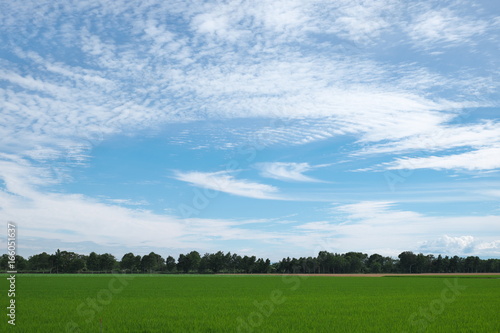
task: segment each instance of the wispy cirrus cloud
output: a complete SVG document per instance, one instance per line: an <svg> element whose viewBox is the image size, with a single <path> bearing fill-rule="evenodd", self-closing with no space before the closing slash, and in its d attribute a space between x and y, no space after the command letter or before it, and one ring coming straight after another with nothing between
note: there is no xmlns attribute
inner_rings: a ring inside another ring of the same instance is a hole
<svg viewBox="0 0 500 333"><path fill-rule="evenodd" d="M496 197L500 198L500 190L496 190L497 189L493 190L484 190L478 191L479 194L488 195L486 196Z"/></svg>
<svg viewBox="0 0 500 333"><path fill-rule="evenodd" d="M488 22L463 15L459 15L452 10L447 8L441 9L433 9L427 10L414 18L413 22L408 26L407 30L410 37L417 46L427 49L437 47L449 47L473 42L475 36L483 35L489 27Z"/></svg>
<svg viewBox="0 0 500 333"><path fill-rule="evenodd" d="M475 12L444 5L438 8L427 5L408 6L393 0L367 4L360 1L340 1L326 5L318 1L300 1L251 4L213 3L196 6L186 3L133 5L123 2L96 5L83 1L78 7L62 6L55 8L48 2L39 2L34 12L31 4L7 4L7 11L19 19L13 20L6 13L1 18L8 33L29 38L32 29L44 29L38 51L3 36L9 56L3 62L1 94L6 101L0 131L4 141L3 147L22 153L44 145L63 153L80 145L87 134L98 133L103 136L146 129L172 123L207 119L270 118L291 120L288 125L256 128L256 132L269 144L304 144L349 134L363 142L377 145L379 154L383 152L379 142L393 139L394 147L450 127L447 123L459 114L462 108L488 106L488 101L478 104L474 97L482 92L480 87L473 97L469 91L471 86L477 87L480 77L443 73L424 64L402 62L396 66L358 54L367 45L384 45L384 34L410 35L415 44L457 45L484 35L484 41L492 39L493 22L474 16ZM450 84L454 86L456 101L436 94ZM354 42L359 50L354 55L342 48L346 41ZM30 73L16 62L15 57L37 71ZM87 18L76 24L67 18L77 15ZM74 46L55 52L54 44ZM175 17L178 24L172 25L165 17ZM490 85L486 90L491 91L495 87L494 73ZM458 126L456 132L468 131L464 126Z"/></svg>
<svg viewBox="0 0 500 333"><path fill-rule="evenodd" d="M494 121L486 121L478 124L446 126L442 126L435 131L426 132L403 139L385 143L366 146L361 150L352 153L353 157L374 154L404 154L417 155L417 157L397 157L391 162L383 163L368 169L373 170L417 169L458 170L480 171L485 170L495 170L500 168L499 152L500 140L500 125Z"/></svg>
<svg viewBox="0 0 500 333"><path fill-rule="evenodd" d="M380 222L379 217L383 214L385 221L381 223L389 223L397 221L402 221L406 219L418 218L422 215L408 211L399 211L392 208L395 206L396 202L386 201L365 201L363 202L337 206L332 209L332 213L344 213L349 220L360 220L371 221L373 218Z"/></svg>
<svg viewBox="0 0 500 333"><path fill-rule="evenodd" d="M172 123L207 119L214 117L226 119L266 117L297 120L288 128L262 128L257 130L268 137L268 143L304 144L346 134L368 141L394 140L438 129L456 113L450 114L472 103L466 98L455 101L432 97L428 91L443 86L443 76L417 65L398 67L356 56L344 57L346 51L334 48L349 40L364 45L382 42L381 35L386 31L398 32L400 22L394 21L388 13L400 13L406 7L396 1L386 1L375 4L345 1L329 4L325 9L322 2L295 1L291 3L255 4L218 3L195 7L187 4L157 5L153 13L149 5L132 6L124 3L98 5L80 26L65 21L72 13L85 16L90 3L84 2L78 7L64 6L56 9L43 2L38 5L41 14L34 14L29 5L19 6L10 3L8 12L15 13L19 20L4 19L6 30L29 36L29 29L19 22L28 22L30 15L38 16L34 27L57 26L62 19L61 29L52 29L46 34L47 40L66 45L70 39L82 61L75 64L65 59L65 54L56 54L47 46L37 53L6 39L6 45L10 45L13 55L40 69L35 75L27 74L19 66L7 61L11 69L2 76L6 84L2 91L6 99L4 137L23 137L26 146L42 140L54 142L70 138L77 144L85 134L96 131L105 135L139 130ZM166 22L161 17L175 17L184 24L184 29ZM447 40L460 35L449 28ZM421 82L418 89L407 85L411 82ZM444 10L440 17L455 17ZM109 33L117 28L121 37ZM87 22L100 21L96 26ZM484 29L474 34L487 33ZM126 19L120 14L127 11ZM18 131L12 132L14 123ZM465 81L462 87L471 86Z"/></svg>
<svg viewBox="0 0 500 333"><path fill-rule="evenodd" d="M372 2L368 3L360 1L337 1L326 4L322 3L316 4L315 9L319 11L321 19L317 21L316 25L317 31L327 32L353 42L359 45L375 43L385 31L390 31L398 22L392 19L401 9L397 1L390 1Z"/></svg>
<svg viewBox="0 0 500 333"><path fill-rule="evenodd" d="M382 165L382 167L390 170L405 169L429 169L444 170L448 169L457 170L461 169L474 171L493 170L500 169L500 147L489 147L458 154L451 154L440 156L436 156L409 158L399 158L394 161Z"/></svg>
<svg viewBox="0 0 500 333"><path fill-rule="evenodd" d="M236 179L235 177L224 171L218 172L198 172L194 171L188 172L184 172L176 171L174 177L175 179L189 183L195 186L208 189L245 197L260 199L269 199L280 200L285 199L279 193L279 189L273 186L254 182L243 179Z"/></svg>
<svg viewBox="0 0 500 333"><path fill-rule="evenodd" d="M320 182L322 181L305 175L303 174L306 172L320 167L324 167L326 165L312 166L307 163L298 163L272 162L266 163L259 163L255 165L260 171L261 176L280 180L285 181L308 182Z"/></svg>
<svg viewBox="0 0 500 333"><path fill-rule="evenodd" d="M426 132L396 141L379 144L374 144L358 152L354 152L354 154L375 154L398 153L406 153L421 150L432 152L467 147L475 148L490 147L500 144L500 123L493 121L487 121L480 123L454 126L446 125L441 126L435 131Z"/></svg>

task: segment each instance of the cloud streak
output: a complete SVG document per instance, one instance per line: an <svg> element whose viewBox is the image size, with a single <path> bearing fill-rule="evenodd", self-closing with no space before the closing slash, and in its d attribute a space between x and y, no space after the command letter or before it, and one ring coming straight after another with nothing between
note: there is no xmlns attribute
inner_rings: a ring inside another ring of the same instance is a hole
<svg viewBox="0 0 500 333"><path fill-rule="evenodd" d="M260 163L255 166L260 170L260 172L263 177L276 179L284 181L307 182L320 182L322 181L302 174L313 169L323 166L312 166L307 163L301 163L269 162L267 163Z"/></svg>
<svg viewBox="0 0 500 333"><path fill-rule="evenodd" d="M495 170L500 168L500 147L492 147L490 148L485 148L460 154L454 154L443 156L437 156L410 158L395 159L397 160L386 164L382 166L389 170L406 169L416 169L455 170L461 170L459 169L474 171Z"/></svg>
<svg viewBox="0 0 500 333"><path fill-rule="evenodd" d="M214 172L210 173L206 172L198 172L194 171L190 172L183 172L177 171L174 176L175 179L189 183L195 186L212 190L223 192L234 195L258 199L268 199L279 200L284 199L279 193L279 189L273 186L249 181L244 179L238 179L226 172Z"/></svg>

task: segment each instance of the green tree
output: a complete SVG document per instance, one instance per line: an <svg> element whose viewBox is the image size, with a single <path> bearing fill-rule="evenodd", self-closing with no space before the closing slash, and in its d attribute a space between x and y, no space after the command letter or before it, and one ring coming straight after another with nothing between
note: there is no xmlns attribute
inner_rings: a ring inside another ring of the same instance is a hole
<svg viewBox="0 0 500 333"><path fill-rule="evenodd" d="M15 266L17 271L23 271L27 269L28 267L28 261L23 257L19 255L16 255L15 258Z"/></svg>
<svg viewBox="0 0 500 333"><path fill-rule="evenodd" d="M175 258L171 257L173 256L168 256L166 260L166 268L168 272L173 272L175 270L176 264Z"/></svg>
<svg viewBox="0 0 500 333"><path fill-rule="evenodd" d="M461 271L462 265L462 258L459 257L455 255L451 258L450 259L449 263L450 271L454 273L459 272Z"/></svg>
<svg viewBox="0 0 500 333"><path fill-rule="evenodd" d="M131 252L124 255L120 263L120 268L125 271L133 272L137 271L140 267L140 264L141 260L140 256L136 256L132 253Z"/></svg>
<svg viewBox="0 0 500 333"><path fill-rule="evenodd" d="M60 272L65 273L71 273L73 268L71 264L73 263L71 262L77 258L78 258L78 254L68 251L61 251L60 254Z"/></svg>
<svg viewBox="0 0 500 333"><path fill-rule="evenodd" d="M382 271L382 267L384 259L384 257L378 254L373 254L368 258L367 262L367 266L368 270L372 273L379 273Z"/></svg>
<svg viewBox="0 0 500 333"><path fill-rule="evenodd" d="M317 262L319 267L319 273L325 273L329 271L329 256L330 254L326 251L320 251L318 254L317 258Z"/></svg>
<svg viewBox="0 0 500 333"><path fill-rule="evenodd" d="M99 271L100 269L100 264L99 255L94 252L91 252L88 257L86 265L88 270L91 271Z"/></svg>
<svg viewBox="0 0 500 333"><path fill-rule="evenodd" d="M56 273L59 273L59 271L62 267L62 262L63 260L61 254L61 252L58 248L55 254L50 256L51 270L51 271L55 270Z"/></svg>
<svg viewBox="0 0 500 333"><path fill-rule="evenodd" d="M200 263L201 259L199 253L196 251L191 251L188 255L180 254L177 263L177 267L179 271L184 271L182 272L187 273L192 270L198 270Z"/></svg>
<svg viewBox="0 0 500 333"><path fill-rule="evenodd" d="M382 271L385 273L392 273L395 271L396 267L396 260L390 257L384 257L384 259L382 265Z"/></svg>
<svg viewBox="0 0 500 333"><path fill-rule="evenodd" d="M189 261L188 257L184 254L180 254L178 259L177 262L177 270L186 273L190 272L189 271Z"/></svg>
<svg viewBox="0 0 500 333"><path fill-rule="evenodd" d="M72 273L80 272L80 271L84 270L85 266L85 261L82 255L78 255L74 258L73 258L69 264L68 271Z"/></svg>
<svg viewBox="0 0 500 333"><path fill-rule="evenodd" d="M57 273L74 273L81 270L85 267L85 262L82 255L78 254L74 252L65 251L61 251L57 250L55 255L51 256L51 263L55 269Z"/></svg>
<svg viewBox="0 0 500 333"><path fill-rule="evenodd" d="M229 262L228 269L229 267L234 274L241 265L241 263L242 257L235 253L231 255L231 260L230 258Z"/></svg>
<svg viewBox="0 0 500 333"><path fill-rule="evenodd" d="M211 269L213 273L217 273L221 271L225 266L225 256L223 252L222 251L218 251L218 252L214 254L210 254L208 264L210 271Z"/></svg>
<svg viewBox="0 0 500 333"><path fill-rule="evenodd" d="M224 267L226 271L231 271L233 267L232 264L232 256L231 252L228 252L224 257Z"/></svg>
<svg viewBox="0 0 500 333"><path fill-rule="evenodd" d="M99 255L99 265L101 270L106 271L112 271L115 267L116 263L117 265L116 259L113 255L108 253L104 253L104 254Z"/></svg>
<svg viewBox="0 0 500 333"><path fill-rule="evenodd" d="M165 268L165 259L162 258L161 255L151 252L149 255L150 259L151 257L152 266L152 270L155 271L163 271Z"/></svg>
<svg viewBox="0 0 500 333"><path fill-rule="evenodd" d="M345 254L345 257L349 265L348 272L351 273L361 273L365 271L365 262L368 256L366 254L358 252L349 252Z"/></svg>
<svg viewBox="0 0 500 333"><path fill-rule="evenodd" d="M398 257L400 260L399 265L400 263L401 271L406 273L410 273L415 272L414 267L417 262L417 258L415 254L410 251L406 251L399 254Z"/></svg>
<svg viewBox="0 0 500 333"><path fill-rule="evenodd" d="M38 254L32 256L28 258L28 264L29 270L39 271L41 270L42 271L49 270L51 265L50 262L50 255L45 252Z"/></svg>
<svg viewBox="0 0 500 333"><path fill-rule="evenodd" d="M271 265L271 264L269 259L264 260L263 258L259 258L256 262L255 268L255 272L258 273L269 273L269 272Z"/></svg>
<svg viewBox="0 0 500 333"><path fill-rule="evenodd" d="M9 270L8 267L8 263L9 259L7 254L3 254L1 258L0 259L0 270L5 271Z"/></svg>
<svg viewBox="0 0 500 333"><path fill-rule="evenodd" d="M437 273L442 273L443 271L443 259L440 253L437 258L433 261L432 266L432 272Z"/></svg>
<svg viewBox="0 0 500 333"><path fill-rule="evenodd" d="M346 258L342 255L335 254L333 257L333 273L347 273L349 269L349 263Z"/></svg>
<svg viewBox="0 0 500 333"><path fill-rule="evenodd" d="M450 258L447 256L445 256L442 261L443 268L443 272L447 273L450 272L451 272L450 265Z"/></svg>
<svg viewBox="0 0 500 333"><path fill-rule="evenodd" d="M200 254L196 251L191 251L187 256L189 261L190 269L191 270L197 270L201 260Z"/></svg>
<svg viewBox="0 0 500 333"><path fill-rule="evenodd" d="M245 255L242 259L241 262L241 267L242 271L246 273L250 273L253 271L256 260L256 258L255 256L251 256L251 257Z"/></svg>
<svg viewBox="0 0 500 333"><path fill-rule="evenodd" d="M201 258L198 267L198 273L205 273L209 270L210 262L210 258L211 254L209 253L205 253Z"/></svg>
<svg viewBox="0 0 500 333"><path fill-rule="evenodd" d="M154 256L150 256L149 254L145 255L141 258L141 268L143 272L152 272L153 269L155 265L155 260Z"/></svg>

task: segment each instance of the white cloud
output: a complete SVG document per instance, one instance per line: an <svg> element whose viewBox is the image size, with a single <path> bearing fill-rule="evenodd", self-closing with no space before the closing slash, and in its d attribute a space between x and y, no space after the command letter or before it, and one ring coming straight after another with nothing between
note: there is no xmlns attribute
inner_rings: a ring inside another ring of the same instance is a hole
<svg viewBox="0 0 500 333"><path fill-rule="evenodd" d="M271 2L254 3L248 2L239 2L219 3L206 5L203 11L194 16L191 21L191 27L199 34L207 34L211 43L214 39L241 45L250 45L254 47L254 50L262 50L264 41L260 38L252 38L252 35L257 31L266 36L273 36L278 41L283 38L301 35L303 29L309 25L310 17L308 11L309 6L302 1L288 1L279 0Z"/></svg>
<svg viewBox="0 0 500 333"><path fill-rule="evenodd" d="M320 180L306 176L302 173L304 173L320 166L311 166L307 163L293 163L275 162L270 163L259 163L255 166L261 171L261 176L285 181L310 182L320 182Z"/></svg>
<svg viewBox="0 0 500 333"><path fill-rule="evenodd" d="M0 180L5 181L4 188L0 188L0 218L5 221L15 221L22 232L23 240L39 239L65 242L65 246L79 247L86 242L105 248L112 248L118 244L128 250L136 251L144 246L150 248L160 248L193 249L214 247L222 241L245 240L259 242L286 239L286 233L271 232L263 230L257 234L254 228L244 226L260 224L264 225L277 222L272 219L256 219L238 220L193 218L189 219L182 219L171 215L157 214L147 210L126 208L115 204L137 204L128 200L104 200L104 202L79 194L45 193L40 191L35 184L46 185L45 175L37 175L36 169L28 163L23 164L1 161L0 166ZM237 191L257 193L266 190L241 181L230 181L227 185L241 186ZM24 242L23 251L29 251ZM93 250L83 246L88 253ZM0 245L5 244L5 239L1 239ZM113 201L107 205L106 201ZM46 247L43 251L49 251Z"/></svg>
<svg viewBox="0 0 500 333"><path fill-rule="evenodd" d="M318 29L323 29L324 32L333 33L342 38L347 39L359 44L369 43L374 43L383 32L387 30L397 22L394 18L397 17L398 8L396 1L379 1L375 2L355 1L337 1L327 4L321 3L317 5L316 10L320 11L321 20L317 23Z"/></svg>
<svg viewBox="0 0 500 333"><path fill-rule="evenodd" d="M399 211L391 209L395 204L395 202L385 201L366 201L358 203L343 205L332 209L333 213L339 212L346 213L349 220L355 220L362 219L366 221L370 221L374 220L378 223L380 223L379 216L383 214L386 223L391 223L391 222L420 217L420 215L416 213L407 211Z"/></svg>
<svg viewBox="0 0 500 333"><path fill-rule="evenodd" d="M332 210L333 221L322 221L305 223L295 227L302 232L303 237L312 236L321 233L324 239L331 237L333 241L333 245L335 249L352 248L362 248L369 253L378 253L395 256L405 250L458 255L498 256L500 253L498 236L490 231L497 229L500 222L500 216L475 216L471 217L459 216L455 217L439 216L428 216L415 212L394 209L396 202L380 201L367 201L352 204L335 206ZM435 241L435 235L449 235Z"/></svg>
<svg viewBox="0 0 500 333"><path fill-rule="evenodd" d="M440 170L447 169L476 171L487 170L494 170L500 168L499 150L500 142L500 123L488 121L477 124L467 125L449 125L441 126L432 131L424 131L420 134L382 144L367 145L360 150L351 153L352 156L361 156L371 154L410 154L418 157L403 157L397 158L392 162L385 163L366 170L389 169L421 169L426 168ZM437 156L436 152L443 152Z"/></svg>
<svg viewBox="0 0 500 333"><path fill-rule="evenodd" d="M410 158L400 158L393 161L382 165L387 169L391 170L404 169L423 169L423 168L440 170L447 169L460 169L476 171L491 170L500 169L500 148L496 147L487 147L468 152L459 154L453 154L441 156L437 156Z"/></svg>
<svg viewBox="0 0 500 333"><path fill-rule="evenodd" d="M83 195L58 193L44 193L32 185L37 182L30 178L35 174L32 166L26 163L22 168L19 164L0 164L0 179L5 180L5 188L0 188L0 219L7 221L15 221L22 232L22 252L29 255L42 251L51 252L62 246L66 250L84 253L94 251L111 252L116 255L118 250L122 253L133 252L167 251L171 255L173 250L182 253L187 250L213 251L222 250L234 252L234 243L247 244L257 249L250 254L268 257L276 261L283 255L302 255L301 251L322 240L322 234L301 236L301 232L290 230L270 231L269 226L283 222L292 223L287 216L279 218L238 220L197 218L182 219L173 215L158 214L142 209L133 209L103 202ZM241 190L246 194L254 189L249 190L246 183ZM0 246L5 246L5 239L0 239ZM276 251L269 252L269 247L276 247ZM44 178L39 178L40 184L45 184ZM121 201L115 203L125 203Z"/></svg>
<svg viewBox="0 0 500 333"><path fill-rule="evenodd" d="M500 240L495 240L488 242L482 241L470 235L453 237L453 236L444 235L444 236L437 239L423 242L420 248L423 251L431 251L434 253L440 253L454 255L458 253L465 255L472 255L483 252L483 251L492 255L497 255L500 251Z"/></svg>
<svg viewBox="0 0 500 333"><path fill-rule="evenodd" d="M500 199L500 190L482 190L477 192L480 194L495 197L499 197Z"/></svg>
<svg viewBox="0 0 500 333"><path fill-rule="evenodd" d="M433 131L425 132L424 131L420 134L396 141L382 144L376 144L365 148L363 151L355 152L357 154L375 154L396 153L409 152L417 150L426 151L437 151L463 147L474 147L478 148L499 145L500 143L500 123L491 122L469 125L441 126Z"/></svg>
<svg viewBox="0 0 500 333"><path fill-rule="evenodd" d="M473 37L483 34L488 29L488 24L484 21L457 14L446 8L444 9L426 11L422 13L414 19L413 23L408 26L408 33L415 43L421 47L428 48L439 46L453 46L473 41Z"/></svg>
<svg viewBox="0 0 500 333"><path fill-rule="evenodd" d="M471 104L465 97L456 102L433 98L427 91L443 85L443 76L416 65L398 67L360 57L343 57L342 52L310 51L311 46L319 46L310 33L335 34L342 38L362 43L376 43L383 32L398 27L389 13L401 11L401 5L394 1L371 3L343 1L326 5L322 2L287 2L206 4L200 7L183 4L157 5L153 13L148 5L134 6L124 3L106 4L93 9L89 23L113 12L118 18L121 11L129 11L130 29L119 20L107 19L96 27L65 25L64 35L55 29L49 41L62 44L70 37L83 55L78 63L66 62L48 49L41 48L38 53L15 44L12 51L37 71L29 76L14 64L7 62L2 76L6 83L0 90L5 104L0 135L7 138L5 148L16 142L16 151L21 152L41 142L53 143L70 139L77 145L87 133L115 134L157 127L169 123L215 118L267 118L296 120L289 128L257 128L269 143L304 144L345 134L357 136L362 141L396 140L439 130L454 115L449 112ZM56 26L57 18L70 17L69 12L86 13L90 4L84 2L78 7L63 7L49 14L48 5L40 3L40 25ZM29 6L12 6L8 9L20 19L13 21L6 18L8 31L19 31L20 22L31 22ZM171 25L163 18L174 16L191 28L188 32ZM130 39L113 38L109 32L116 28ZM407 82L421 82L417 90ZM447 78L447 82L463 82L454 78ZM470 80L461 86L469 86Z"/></svg>
<svg viewBox="0 0 500 333"><path fill-rule="evenodd" d="M287 217L277 219L256 219L238 220L193 218L183 219L169 215L161 215L145 210L127 208L101 202L83 195L40 192L34 184L47 184L47 176L26 162L7 160L7 156L3 156L0 172L0 179L4 180L5 188L0 190L0 219L16 221L25 240L36 239L54 240L53 244L64 240L66 248L71 249L71 244L81 251L90 251L82 243L91 242L104 249L121 244L129 251L135 251L145 246L149 248L204 249L220 249L225 241L244 241L260 248L276 248L272 255L266 250L261 251L262 255L269 256L274 260L280 259L279 255L304 255L304 251L315 251L319 248L340 252L354 249L371 253L377 252L386 255L395 255L404 250L420 250L422 245L430 245L437 234L459 237L464 234L475 238L472 246L467 247L467 237L448 241L448 247L435 250L441 253L488 256L499 255L499 241L491 231L498 227L500 216L449 217L437 216L426 216L415 212L395 209L396 203L389 201L368 201L336 206L330 211L334 221L323 221L298 224ZM194 185L215 190L222 190L232 194L260 198L277 198L276 188L236 179L222 172L210 174L194 173L176 175ZM281 223L284 218L289 228L269 231L269 226Z"/></svg>
<svg viewBox="0 0 500 333"><path fill-rule="evenodd" d="M149 203L148 202L144 200L136 201L129 199L106 199L106 201L119 205L132 206L142 206L149 205Z"/></svg>
<svg viewBox="0 0 500 333"><path fill-rule="evenodd" d="M278 188L269 185L252 182L244 179L236 179L225 171L208 173L206 172L194 172L176 172L174 178L181 181L187 182L193 185L204 188L218 191L240 196L261 199L272 199L279 200L284 198L280 196Z"/></svg>
<svg viewBox="0 0 500 333"><path fill-rule="evenodd" d="M497 241L487 242L483 242L475 245L475 247L479 250L485 250L490 251L492 250L497 252L498 254L500 251L500 240L495 240Z"/></svg>
<svg viewBox="0 0 500 333"><path fill-rule="evenodd" d="M438 73L422 65L401 63L396 66L362 57L345 57L342 51L330 51L344 42L327 37L319 43L311 34L333 35L362 44L378 43L384 32L397 33L406 9L415 20L411 33L415 40L452 44L462 39L469 39L486 30L483 21L470 19L459 25L462 14L451 9L422 10L393 1L370 3L359 1L338 1L334 3L293 1L265 3L222 3L193 6L186 3L156 4L153 11L150 4L136 5L121 2L98 5L80 28L65 18L88 12L92 4L83 1L78 7L66 6L55 9L43 0L35 13L26 5L9 4L7 11L19 19L3 14L6 31L28 36L32 28L51 27L51 34L39 38L65 46L69 38L81 54L79 61L71 62L46 48L40 48L37 53L17 45L12 46L13 53L36 71L29 75L14 63L4 61L2 76L5 82L0 91L5 104L0 135L6 139L3 148L15 147L20 154L36 145L72 139L77 146L87 133L109 134L131 132L174 122L215 118L272 118L297 120L287 127L261 128L256 130L271 143L304 144L346 134L355 136L363 142L378 142L384 140L409 140L402 142L410 146L422 136L438 132L456 115L451 111L472 105L470 98L461 97L455 102L435 97L431 90L453 84L457 94L477 84L477 78ZM191 28L184 31L164 19L173 16ZM116 28L127 38L116 38L109 32ZM128 12L126 25L118 19L124 11ZM58 20L64 20L64 32L56 29ZM456 138L467 128L458 128ZM96 27L91 24L93 20L100 22Z"/></svg>

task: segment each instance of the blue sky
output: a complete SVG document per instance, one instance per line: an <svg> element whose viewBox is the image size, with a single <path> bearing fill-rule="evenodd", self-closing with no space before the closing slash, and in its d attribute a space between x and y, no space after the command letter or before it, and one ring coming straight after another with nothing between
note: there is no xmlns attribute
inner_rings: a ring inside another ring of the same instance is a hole
<svg viewBox="0 0 500 333"><path fill-rule="evenodd" d="M220 250L280 259L284 256L311 256L322 250L334 252L359 251L394 256L403 251L500 257L500 186L499 53L500 8L492 1L239 1L68 1L61 4L39 0L20 3L3 1L0 5L0 220L18 222L20 254L27 256L44 251L110 252L119 258L129 250L139 255L154 251L164 256L196 250L202 253Z"/></svg>

